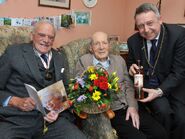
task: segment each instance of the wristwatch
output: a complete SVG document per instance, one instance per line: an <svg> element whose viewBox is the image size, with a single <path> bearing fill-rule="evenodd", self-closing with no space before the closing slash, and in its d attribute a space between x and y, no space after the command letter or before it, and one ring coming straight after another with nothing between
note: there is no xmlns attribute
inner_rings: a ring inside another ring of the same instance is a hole
<svg viewBox="0 0 185 139"><path fill-rule="evenodd" d="M163 91L159 88L154 89L158 91L155 92L159 95L160 98L163 94Z"/></svg>

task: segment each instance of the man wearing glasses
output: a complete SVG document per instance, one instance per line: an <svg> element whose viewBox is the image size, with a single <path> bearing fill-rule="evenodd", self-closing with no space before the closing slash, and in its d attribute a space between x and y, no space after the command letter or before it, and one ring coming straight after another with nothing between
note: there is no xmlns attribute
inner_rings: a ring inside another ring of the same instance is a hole
<svg viewBox="0 0 185 139"><path fill-rule="evenodd" d="M39 111L35 110L35 102L30 98L26 89L24 83L30 84L36 88L36 90L40 90L62 79L65 85L67 84L66 81L65 70L60 69L65 69L66 65L66 61L64 56L60 54L56 51L52 49L52 47L56 33L53 25L46 21L39 21L34 27L31 35L32 39L32 43L26 44L22 44L19 46L13 46L9 47L1 57L0 62L0 106L0 129L1 139L13 139L17 138L22 139L62 139L66 138L75 139L84 139L86 138L82 132L71 122L72 118L69 112L65 111L59 114L53 111L48 112L47 116L43 116ZM48 131L43 135L44 125L48 127Z"/></svg>

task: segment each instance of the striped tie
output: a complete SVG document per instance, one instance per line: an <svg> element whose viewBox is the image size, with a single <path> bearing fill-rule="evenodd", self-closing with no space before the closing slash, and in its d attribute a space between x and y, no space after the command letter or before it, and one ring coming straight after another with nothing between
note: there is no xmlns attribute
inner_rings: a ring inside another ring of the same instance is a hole
<svg viewBox="0 0 185 139"><path fill-rule="evenodd" d="M48 58L46 54L42 54L41 57L44 61L46 64L47 66L48 64Z"/></svg>

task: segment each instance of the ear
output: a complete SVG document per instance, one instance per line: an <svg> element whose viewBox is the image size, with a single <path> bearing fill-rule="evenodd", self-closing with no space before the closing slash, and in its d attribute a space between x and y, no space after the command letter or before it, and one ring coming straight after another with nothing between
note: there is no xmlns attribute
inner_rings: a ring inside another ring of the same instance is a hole
<svg viewBox="0 0 185 139"><path fill-rule="evenodd" d="M93 51L92 46L90 43L89 47L89 51L92 55Z"/></svg>
<svg viewBox="0 0 185 139"><path fill-rule="evenodd" d="M162 24L162 17L160 15L159 20L160 24Z"/></svg>

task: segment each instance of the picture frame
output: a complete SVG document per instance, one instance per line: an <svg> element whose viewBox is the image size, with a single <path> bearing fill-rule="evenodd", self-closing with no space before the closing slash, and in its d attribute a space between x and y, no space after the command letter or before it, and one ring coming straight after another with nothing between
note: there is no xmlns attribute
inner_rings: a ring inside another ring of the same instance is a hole
<svg viewBox="0 0 185 139"><path fill-rule="evenodd" d="M127 42L122 42L119 46L120 52L128 52L128 47Z"/></svg>
<svg viewBox="0 0 185 139"><path fill-rule="evenodd" d="M91 16L92 16L90 11L73 11L73 12L75 19L75 25L91 25Z"/></svg>
<svg viewBox="0 0 185 139"><path fill-rule="evenodd" d="M108 39L110 43L113 42L119 42L120 40L120 36L116 35L110 35L109 34Z"/></svg>
<svg viewBox="0 0 185 139"><path fill-rule="evenodd" d="M70 9L71 0L39 0L39 6L53 7L65 9Z"/></svg>

